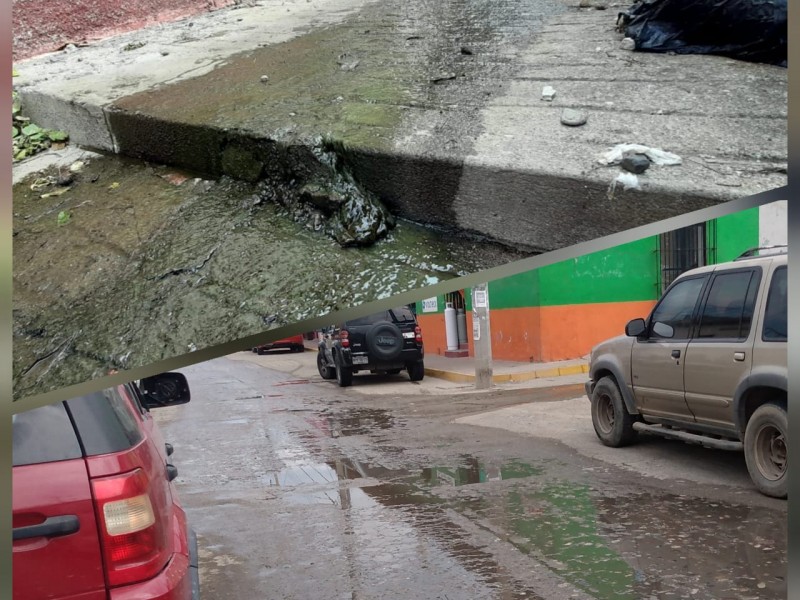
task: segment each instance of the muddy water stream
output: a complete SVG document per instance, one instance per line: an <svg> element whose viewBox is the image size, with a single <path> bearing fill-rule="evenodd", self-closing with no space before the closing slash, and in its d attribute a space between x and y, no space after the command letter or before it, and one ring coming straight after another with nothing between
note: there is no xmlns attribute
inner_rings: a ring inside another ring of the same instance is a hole
<svg viewBox="0 0 800 600"><path fill-rule="evenodd" d="M14 381L16 398L88 380L112 369L131 368L426 285L514 260L522 255L501 247L446 234L402 221L382 240L369 248L344 248L304 219L296 223L290 210L260 198L254 185L230 180L208 181L169 168L126 159L97 156L75 175L66 167L33 175L14 186Z"/></svg>

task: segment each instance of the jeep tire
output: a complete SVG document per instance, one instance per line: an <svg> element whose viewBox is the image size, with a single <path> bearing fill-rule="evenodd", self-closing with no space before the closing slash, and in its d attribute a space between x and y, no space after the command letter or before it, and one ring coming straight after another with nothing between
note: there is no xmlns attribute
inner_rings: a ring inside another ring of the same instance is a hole
<svg viewBox="0 0 800 600"><path fill-rule="evenodd" d="M759 491L768 496L779 498L786 498L788 494L788 463L787 459L788 439L788 422L786 410L774 403L767 403L757 408L747 423L744 440L744 450L747 467L752 480Z"/></svg>
<svg viewBox="0 0 800 600"><path fill-rule="evenodd" d="M407 368L409 375L410 381L414 382L421 381L424 377L424 362L421 360L416 362L407 364Z"/></svg>
<svg viewBox="0 0 800 600"><path fill-rule="evenodd" d="M603 377L596 384L591 397L591 412L593 425L598 438L606 445L612 447L620 447L632 443L637 437L637 432L632 428L636 418L628 413L618 386L614 379L610 377Z"/></svg>
<svg viewBox="0 0 800 600"><path fill-rule="evenodd" d="M352 367L342 366L338 353L335 357L335 373L338 385L341 387L346 387L351 386L353 374Z"/></svg>
<svg viewBox="0 0 800 600"><path fill-rule="evenodd" d="M319 373L323 379L329 380L334 378L336 376L335 369L327 364L322 351L319 351L317 358L317 365Z"/></svg>

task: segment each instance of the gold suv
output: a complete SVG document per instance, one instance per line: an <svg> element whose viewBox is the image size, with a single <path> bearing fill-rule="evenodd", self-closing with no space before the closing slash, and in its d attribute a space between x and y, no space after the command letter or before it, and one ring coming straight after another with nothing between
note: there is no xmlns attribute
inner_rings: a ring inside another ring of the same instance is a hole
<svg viewBox="0 0 800 600"><path fill-rule="evenodd" d="M647 319L635 319L626 324L625 335L602 342L591 351L590 378L586 385L595 430L602 443L616 448L633 442L642 431L718 448L744 451L747 467L754 483L763 494L783 498L787 497L787 254L784 247L751 249L732 262L698 268L682 274L668 288Z"/></svg>

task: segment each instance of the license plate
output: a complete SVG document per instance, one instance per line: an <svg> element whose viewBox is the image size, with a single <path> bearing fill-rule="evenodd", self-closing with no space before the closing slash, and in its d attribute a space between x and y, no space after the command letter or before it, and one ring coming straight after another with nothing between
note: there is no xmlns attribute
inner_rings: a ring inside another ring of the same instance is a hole
<svg viewBox="0 0 800 600"><path fill-rule="evenodd" d="M368 362L368 357L366 356L353 356L352 360L353 364L367 364Z"/></svg>
<svg viewBox="0 0 800 600"><path fill-rule="evenodd" d="M403 338L408 339L412 339L415 337L415 333L413 332L404 332L403 334Z"/></svg>

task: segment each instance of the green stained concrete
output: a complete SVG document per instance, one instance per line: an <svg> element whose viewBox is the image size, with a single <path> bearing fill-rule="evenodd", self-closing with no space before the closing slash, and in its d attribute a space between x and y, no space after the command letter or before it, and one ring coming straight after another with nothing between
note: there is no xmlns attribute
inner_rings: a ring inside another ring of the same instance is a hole
<svg viewBox="0 0 800 600"><path fill-rule="evenodd" d="M413 79L407 61L397 58L396 47L403 44L402 34L368 37L356 21L314 30L303 36L235 56L209 73L171 85L128 96L116 103L117 108L150 116L161 122L177 121L190 125L212 125L220 132L245 131L252 135L292 142L323 134L360 149L383 150L389 149L394 131L403 117L403 103L410 101L408 81ZM137 134L129 130L120 137L124 149L126 137ZM389 22L387 31L397 30L397 24ZM187 96L194 99L189 107L186 102Z"/></svg>
<svg viewBox="0 0 800 600"><path fill-rule="evenodd" d="M525 552L543 555L553 562L550 566L558 574L568 581L599 599L633 600L639 596L635 593L636 581L634 569L617 553L608 546L599 530L597 514L588 486L557 484L545 488L532 496L515 491L508 495L507 505L513 530L522 538L514 544Z"/></svg>

